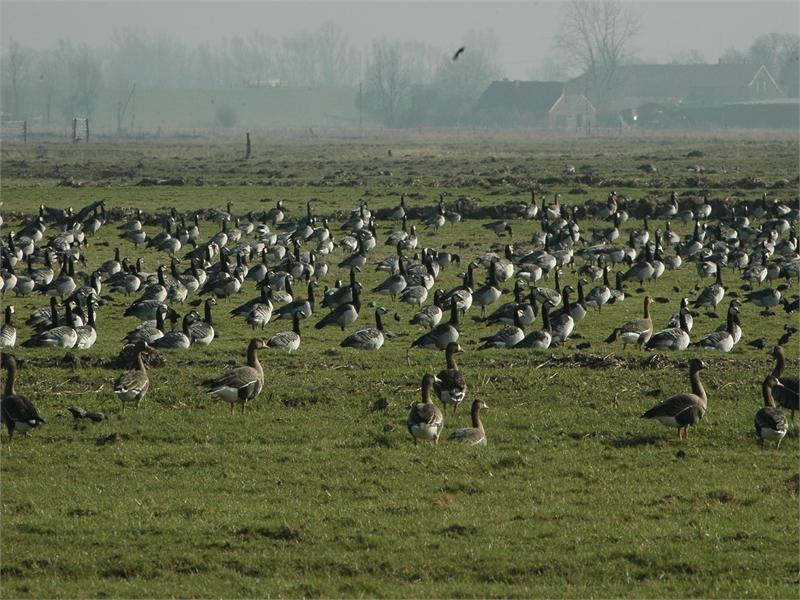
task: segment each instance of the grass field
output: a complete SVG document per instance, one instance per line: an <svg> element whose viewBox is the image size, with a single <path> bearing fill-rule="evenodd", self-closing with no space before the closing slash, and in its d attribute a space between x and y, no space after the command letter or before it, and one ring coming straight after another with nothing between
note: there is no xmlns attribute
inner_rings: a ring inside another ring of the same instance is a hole
<svg viewBox="0 0 800 600"><path fill-rule="evenodd" d="M658 331L700 281L692 262L642 287L626 284L631 297L575 324L576 339L548 351L478 350L479 338L499 330L473 321L474 306L462 323L458 361L469 385L466 404L480 397L491 407L482 415L489 443L485 449L444 443L451 430L470 425L468 406L446 415L442 443L413 445L405 421L424 374L444 368L443 353L408 348L422 330L408 323L415 309L369 291L387 276L370 265L395 251L382 243L397 224L380 220L377 244L359 278L365 290L361 316L348 330L312 328L325 309L302 323L302 344L294 354L261 350L267 384L244 414L206 395L199 382L244 361L248 339L292 328L283 320L255 332L227 311L258 294L253 281L213 311L219 338L206 348L158 352L149 374L152 385L139 410L123 411L112 390L123 336L139 322L121 314L133 299L117 294L98 310L99 341L90 351L14 348L21 365L16 389L32 399L48 423L25 439L2 437L2 596L7 598L80 597L678 597L775 598L798 596L798 425L796 416L779 451L760 451L752 420L762 403L760 384L773 367L772 357L746 343L763 335L772 346L798 314L763 317L751 303L742 307L743 340L728 355L690 349L659 355L602 342L614 328L641 314L644 295L670 299L651 308ZM793 208L798 206L798 140L751 132L714 136L565 139L508 133L367 135L358 139L253 138L253 157L245 162L239 141L169 138L151 142L3 145L2 160L3 237L45 205L77 209L104 198L111 220L86 245L84 275L112 256L114 247L152 272L169 257L117 238L116 226L139 208L152 219L174 207L183 214L224 208L230 200L236 215L267 210L283 199L292 220L305 216L307 201L318 216L328 216L336 239L348 212L366 200L372 210L393 208L405 191L422 246L459 253L463 262L440 273L435 286L446 290L461 283L456 273L487 250L502 252L505 242L527 248L540 222L513 219L514 239L499 238L480 225L506 216L512 203L529 201L531 191L588 208L580 223L585 237L609 224L594 220L592 210L612 189L628 199L631 215L665 202L674 188L683 206L700 202L708 189L715 223L725 209L752 203L764 193ZM689 390L688 359L700 356L710 367L700 374L709 396L708 412L686 440L640 414L661 400ZM374 325L372 305L387 307L386 326L393 334L377 353L338 347L357 326ZM435 235L423 225L444 191L449 210L463 196L471 212ZM19 342L33 334L23 320L47 298L6 293L2 304L15 304ZM73 420L66 406L106 411L108 420L96 425ZM695 342L722 322L700 314L690 336ZM337 248L320 288L347 274L335 265L347 254ZM797 336L785 346L791 372L798 372ZM562 285L577 285L579 258L563 271ZM727 291L742 293L739 273L725 269ZM643 225L639 217L622 225L622 237ZM216 233L218 226L201 220L202 240ZM687 235L692 226L673 222L673 229ZM509 279L501 302L511 299ZM724 320L727 298L716 310ZM785 296L798 294L795 279Z"/></svg>

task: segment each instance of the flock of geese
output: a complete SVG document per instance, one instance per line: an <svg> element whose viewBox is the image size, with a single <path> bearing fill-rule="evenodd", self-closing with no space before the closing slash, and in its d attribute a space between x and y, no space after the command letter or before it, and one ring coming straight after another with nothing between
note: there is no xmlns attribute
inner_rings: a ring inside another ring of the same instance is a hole
<svg viewBox="0 0 800 600"><path fill-rule="evenodd" d="M76 263L86 264L87 236L95 235L108 220L102 199L76 212L42 205L38 215L7 235L2 245L2 296L49 295L49 305L35 310L25 322L34 332L20 346L90 349L98 337L96 310L115 297L137 295L123 313L142 322L124 337L131 348L135 367L116 378L113 389L124 409L131 403L138 409L150 386L143 354L153 349L180 350L212 344L215 338L213 311L222 302L229 303L252 281L258 295L228 312L257 332L276 321L289 321L293 326L268 338L252 337L247 348L247 364L201 382L207 393L242 409L263 390L265 375L257 353L268 348L296 352L303 338L301 323L323 311L314 328L337 327L344 332L361 318L365 291L358 274L371 267L387 273L384 282L370 289L374 297L388 296L392 303L407 303L417 311L409 322L425 330L407 348L444 350L447 369L422 377L422 400L412 406L407 425L413 440L439 440L447 407L457 408L466 398L467 385L455 359L466 312L474 307L473 321L501 327L496 333L481 337L478 349L545 349L573 342L575 323L631 296L623 290L627 281L642 287L670 271L694 262L699 280L714 279L682 297L680 308L659 331L651 319L650 306L668 299L644 295L642 317L629 320L614 329L604 342L636 345L640 349L681 352L692 346L729 353L742 337L741 308L746 301L760 307L765 317L798 309L785 294L800 274L796 226L798 211L764 198L740 213L711 222L711 205L680 210L676 193L650 218L624 234L621 226L629 220L624 203L613 191L594 216L608 221L608 227L585 230L577 222L578 207L536 198L532 191L531 201L507 208L515 220L539 222L528 247L514 243L512 225L503 220L482 224L499 239L508 238L501 254L490 252L474 257L459 276L463 282L448 291L436 286L440 272L462 261L458 255L421 245L403 194L397 207L382 212L381 220L395 224L382 245L390 247L389 255L374 261L369 254L379 246L378 215L363 201L341 227L336 241L328 219L315 216L309 202L303 219L288 220L283 202L262 213L236 216L231 209L180 214L175 210L145 222L141 213L117 226L119 240L165 253L163 262L154 273L144 272L142 259L121 258L120 247L81 281L75 276ZM789 427L779 406L798 411L798 378L784 375L786 360L782 346L797 329L786 325L786 333L770 351L777 364L763 384L764 408L754 417L758 439L780 442ZM0 337L6 374L1 415L10 436L40 427L45 422L27 397L15 392L16 360L6 349L16 346L15 306L6 303ZM671 397L641 416L678 429L680 439L704 416L708 400L699 375L707 365L694 358L688 365L692 392ZM360 327L344 338L340 346L375 352L388 338L383 321L389 311L372 300L374 325ZM455 430L447 439L475 445L488 443L479 413L488 406L478 398L472 402L472 427ZM461 222L461 202L448 211L443 193L424 225L433 239L443 227ZM727 297L725 323L701 339L691 341L692 324L702 309L710 317ZM723 271L728 268L743 280L742 295L723 286ZM319 292L320 282L337 269L349 278ZM501 300L503 283L514 279L514 300L490 309ZM688 237L673 233L670 222L695 223ZM69 407L74 417L101 420L106 415ZM560 285L568 266L579 277L572 285ZM334 266L327 263L337 247L348 253ZM210 225L217 230L205 240L199 230ZM304 282L305 297L298 296L292 286ZM664 219L664 229L649 229L655 219ZM193 307L181 317L175 310L186 303ZM476 271L486 268L486 281L476 281ZM541 328L529 328L540 317Z"/></svg>

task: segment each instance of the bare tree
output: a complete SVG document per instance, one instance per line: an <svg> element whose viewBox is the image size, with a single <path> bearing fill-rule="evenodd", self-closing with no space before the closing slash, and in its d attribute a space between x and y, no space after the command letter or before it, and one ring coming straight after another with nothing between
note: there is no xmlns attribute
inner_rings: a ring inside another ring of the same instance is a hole
<svg viewBox="0 0 800 600"><path fill-rule="evenodd" d="M606 107L613 91L619 83L618 67L633 58L635 51L630 45L631 39L638 34L640 18L630 6L607 0L600 2L585 0L573 0L563 6L557 38L557 47L564 51L572 66L584 71L587 78L589 93L599 107Z"/></svg>
<svg viewBox="0 0 800 600"><path fill-rule="evenodd" d="M675 65L691 65L708 64L708 62L702 54L696 47L691 49L675 53L671 56L670 64Z"/></svg>
<svg viewBox="0 0 800 600"><path fill-rule="evenodd" d="M371 56L366 71L366 85L368 92L374 95L376 107L383 122L390 127L397 125L400 110L408 92L410 81L407 67L404 60L401 44L396 41L391 43L384 38L373 42Z"/></svg>
<svg viewBox="0 0 800 600"><path fill-rule="evenodd" d="M15 118L23 118L25 102L25 90L27 89L33 55L31 51L23 47L16 40L11 40L7 54L4 58L3 63L3 74L4 84L10 84L13 93L14 101L14 112Z"/></svg>
<svg viewBox="0 0 800 600"><path fill-rule="evenodd" d="M38 80L38 86L43 97L44 126L48 127L51 125L52 113L52 105L58 90L62 84L60 71L58 67L58 62L54 51L45 51L40 57L37 64Z"/></svg>

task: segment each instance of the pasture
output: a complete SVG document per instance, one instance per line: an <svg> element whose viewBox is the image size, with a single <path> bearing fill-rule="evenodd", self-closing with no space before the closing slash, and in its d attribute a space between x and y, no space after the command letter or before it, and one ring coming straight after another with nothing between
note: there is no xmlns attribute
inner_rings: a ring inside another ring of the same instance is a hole
<svg viewBox="0 0 800 600"><path fill-rule="evenodd" d="M660 353L604 342L613 330L641 313L645 295L661 299L650 307L655 331L663 329L685 295L691 301L712 279L701 280L692 261L652 282L625 282L628 299L588 313L565 344L545 350L477 349L481 338L501 329L475 321L481 310L474 305L461 320L458 365L468 381L467 399L455 415L446 412L441 442L413 444L405 423L411 403L419 399L422 376L445 368L443 352L408 347L425 330L409 323L417 308L371 291L389 275L373 265L397 251L383 242L400 223L378 217L377 242L357 278L364 288L360 318L343 332L337 327L313 328L327 308L302 321L301 345L294 353L260 350L266 385L244 413L206 394L200 382L244 362L248 340L291 329L291 321L280 320L255 331L228 311L259 294L253 281L212 309L218 338L208 346L150 353L150 389L138 410L123 410L113 391L124 335L140 322L122 314L135 298L102 290L97 316L98 342L88 350L19 347L34 331L23 322L34 309L49 304L46 295L4 293L3 304L16 306L18 389L36 404L47 424L25 438L2 431L2 595L7 598L160 597L725 597L730 598L797 597L798 578L798 423L796 415L779 450L760 450L752 419L762 404L761 383L774 365L766 352L798 319L778 305L770 317L749 302L741 306L742 338L729 354L699 349ZM650 235L666 224L656 213L675 190L682 208L702 205L704 190L713 209L708 225L767 196L791 208L798 208L798 139L750 131L676 137L615 136L588 138L495 132L371 134L361 138L260 136L255 132L249 161L241 139L186 137L132 141L101 139L80 146L51 142L2 146L3 237L36 217L40 205L65 209L104 200L108 220L83 248L86 261L75 266L82 280L115 252L151 271L170 262L167 254L119 238L117 227L141 211L151 237L163 231L155 219L171 211L198 218L203 242L221 229L208 218L231 202L234 215L258 214L284 201L287 223L304 217L308 203L315 217L327 217L336 241L351 232L339 228L361 203L384 215L405 197L420 246L459 254L461 262L441 271L433 288L447 290L463 283L457 274L489 250L503 256L505 244L534 249L531 238L542 226L513 212L532 197L574 205L584 239L610 224L595 217L610 191L627 200L629 220L621 225L620 243L651 214ZM641 413L672 395L690 391L687 361L697 356L710 366L700 375L708 395L708 412L685 440ZM724 322L731 292L744 296L742 275L728 267L723 270L727 295L710 318L700 309L690 336L695 342ZM385 306L386 343L374 353L338 346L357 327L373 326L377 306ZM459 446L444 440L454 429L470 426L469 404L483 398L488 447ZM462 221L435 231L424 228L443 192L448 211L461 199ZM336 265L349 254L337 247L317 293L349 273ZM74 419L66 408L75 405L109 415L99 424ZM578 286L578 242L573 265L564 266L560 284ZM798 372L797 334L785 345L790 373ZM514 229L502 238L481 225L504 218ZM502 283L504 295L488 311L512 299L513 278ZM671 222L681 237L692 233L694 223ZM799 291L796 277L782 295L791 300ZM295 296L306 297L306 282L295 282ZM183 316L197 295L174 307ZM474 271L478 283L488 274L482 265ZM765 336L766 349L747 344ZM541 314L525 331L542 327ZM553 276L535 285L554 287Z"/></svg>

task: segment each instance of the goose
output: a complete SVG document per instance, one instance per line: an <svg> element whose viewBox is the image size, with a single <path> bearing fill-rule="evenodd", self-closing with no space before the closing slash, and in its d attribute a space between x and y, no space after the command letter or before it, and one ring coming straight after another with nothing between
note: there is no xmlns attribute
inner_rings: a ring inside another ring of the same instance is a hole
<svg viewBox="0 0 800 600"><path fill-rule="evenodd" d="M608 266L606 265L603 269L603 284L595 287L586 294L585 299L587 306L591 306L601 313L602 306L610 300L612 295L611 288L608 277Z"/></svg>
<svg viewBox="0 0 800 600"><path fill-rule="evenodd" d="M569 314L576 324L586 316L588 308L583 289L586 280L581 279L578 283L578 300L574 302L568 302L568 294L574 293L575 289L571 286L564 287L564 305L560 308L551 314L551 322L563 314Z"/></svg>
<svg viewBox="0 0 800 600"><path fill-rule="evenodd" d="M433 259L439 265L442 270L446 270L452 263L461 264L461 260L458 254L449 253L444 251L435 252Z"/></svg>
<svg viewBox="0 0 800 600"><path fill-rule="evenodd" d="M232 219L231 213L231 209L234 203L229 201L227 204L227 211L217 210L212 213L209 220L213 222L228 222Z"/></svg>
<svg viewBox="0 0 800 600"><path fill-rule="evenodd" d="M670 195L670 199L666 204L661 206L658 210L657 215L666 219L667 221L677 213L679 209L679 206L677 200L677 193L674 189Z"/></svg>
<svg viewBox="0 0 800 600"><path fill-rule="evenodd" d="M446 348L449 343L457 341L459 336L459 310L456 302L451 302L450 308L451 316L448 322L439 324L434 327L428 332L420 336L411 344L410 348L418 347L424 349L436 349L441 350Z"/></svg>
<svg viewBox="0 0 800 600"><path fill-rule="evenodd" d="M700 347L711 350L720 350L724 352L730 352L741 337L741 327L736 322L739 311L738 307L742 304L734 299L731 302L727 315L726 324L705 336L694 344Z"/></svg>
<svg viewBox="0 0 800 600"><path fill-rule="evenodd" d="M472 424L472 428L460 428L451 433L447 440L467 444L471 446L487 446L487 440L483 425L480 419L480 411L489 408L482 400L478 399L473 401L471 412Z"/></svg>
<svg viewBox="0 0 800 600"><path fill-rule="evenodd" d="M442 403L442 409L445 413L448 405L453 405L453 415L456 412L458 407L465 397L467 389L466 381L463 374L458 368L455 358L456 353L465 352L457 342L450 342L445 349L446 367L437 374L434 383L434 391Z"/></svg>
<svg viewBox="0 0 800 600"><path fill-rule="evenodd" d="M523 339L513 346L514 349L525 349L529 348L540 349L545 349L549 348L552 341L552 333L549 316L549 312L551 305L549 302L543 304L541 310L543 325L541 329L533 331L527 334Z"/></svg>
<svg viewBox="0 0 800 600"><path fill-rule="evenodd" d="M750 292L745 295L745 302L751 302L753 305L766 309L761 313L764 314L772 308L780 304L781 298L781 292L772 288L765 288L757 291Z"/></svg>
<svg viewBox="0 0 800 600"><path fill-rule="evenodd" d="M157 283L145 289L145 291L134 302L134 304L152 300L162 303L167 299L168 292L166 286L159 283Z"/></svg>
<svg viewBox="0 0 800 600"><path fill-rule="evenodd" d="M772 391L776 386L780 386L779 381L774 377L770 375L764 381L762 385L762 392L765 406L756 413L754 420L754 425L759 438L762 451L763 451L765 440L776 442L775 451L779 449L782 440L788 431L788 423L785 415L780 409L776 408L775 402L772 395Z"/></svg>
<svg viewBox="0 0 800 600"><path fill-rule="evenodd" d="M198 320L190 324L189 331L192 343L201 346L208 346L214 339L216 334L213 325L212 311L211 307L217 305L217 301L213 298L208 298L204 304L204 319Z"/></svg>
<svg viewBox="0 0 800 600"><path fill-rule="evenodd" d="M486 223L481 226L495 233L499 238L504 232L508 231L509 236L513 238L513 232L511 227L504 221L493 221L495 222Z"/></svg>
<svg viewBox="0 0 800 600"><path fill-rule="evenodd" d="M13 347L16 345L17 333L16 327L12 323L12 316L15 312L15 307L11 305L7 305L4 312L4 322L0 328L0 347Z"/></svg>
<svg viewBox="0 0 800 600"><path fill-rule="evenodd" d="M401 220L407 217L405 202L406 193L401 193L400 204L392 210L386 217L388 219L396 222Z"/></svg>
<svg viewBox="0 0 800 600"><path fill-rule="evenodd" d="M168 349L189 349L192 343L192 337L190 328L191 324L201 320L201 316L195 311L191 311L183 317L182 330L165 333L162 337L155 340L150 344L153 348Z"/></svg>
<svg viewBox="0 0 800 600"><path fill-rule="evenodd" d="M652 253L649 245L645 245L645 255L632 265L622 276L622 281L627 281L638 280L642 285L645 280L649 279L654 275L655 269L654 265L652 263Z"/></svg>
<svg viewBox="0 0 800 600"><path fill-rule="evenodd" d="M320 287L316 281L309 281L307 289L307 299L296 299L289 303L284 305L275 313L276 319L293 319L294 313L299 313L305 319L309 318L313 313L315 304L314 288Z"/></svg>
<svg viewBox="0 0 800 600"><path fill-rule="evenodd" d="M175 280L172 287L176 290L169 289L168 295L171 299L175 300L179 298L185 299L188 294L196 292L200 288L201 284L198 274L198 270L194 261L191 262L188 273L179 273L177 270L177 263L180 261L176 258L173 258L170 265L171 273L171 280Z"/></svg>
<svg viewBox="0 0 800 600"><path fill-rule="evenodd" d="M725 289L722 282L722 269L718 269L716 275L715 283L705 288L698 296L694 302L693 306L695 309L700 308L706 308L712 311L721 302L725 294Z"/></svg>
<svg viewBox="0 0 800 600"><path fill-rule="evenodd" d="M523 326L529 325L533 322L538 311L538 305L536 305L536 297L530 294L525 298L531 300L529 304L523 303L522 292L524 284L522 280L517 280L513 292L516 299L512 302L508 302L502 305L487 317L485 321L487 326L499 323L513 324L515 315L517 310L522 310L519 319Z"/></svg>
<svg viewBox="0 0 800 600"><path fill-rule="evenodd" d="M373 292L390 296L394 303L397 295L405 289L407 285L405 268L403 264L401 251L398 243L398 273L391 275L380 284L372 289Z"/></svg>
<svg viewBox="0 0 800 600"><path fill-rule="evenodd" d="M773 389L773 396L778 404L792 411L791 416L794 420L794 412L800 410L799 406L800 402L800 379L795 376L784 376L786 361L784 349L779 345L775 345L767 352L777 360L771 375L777 379L780 386L776 385Z"/></svg>
<svg viewBox="0 0 800 600"><path fill-rule="evenodd" d="M483 350L490 348L511 348L525 337L525 333L520 318L522 311L521 309L517 309L514 314L513 321L513 325L507 325L491 336L480 337L478 341L485 342L476 349Z"/></svg>
<svg viewBox="0 0 800 600"><path fill-rule="evenodd" d="M75 258L65 255L61 272L59 276L55 278L46 286L42 288L41 293L52 296L60 296L62 303L64 298L74 292L77 287L74 277L74 266Z"/></svg>
<svg viewBox="0 0 800 600"><path fill-rule="evenodd" d="M680 321L682 313L686 323L687 333L691 332L693 325L693 314L688 310L689 304L688 298L685 297L681 299L679 312L673 314L667 324L666 328L681 328L681 323Z"/></svg>
<svg viewBox="0 0 800 600"><path fill-rule="evenodd" d="M322 318L319 322L315 324L315 328L319 330L330 325L337 325L344 331L345 327L353 323L358 317L361 308L360 295L360 284L352 285L352 302L341 304L337 306L329 313Z"/></svg>
<svg viewBox="0 0 800 600"><path fill-rule="evenodd" d="M404 289L401 296L400 301L409 304L420 307L426 300L428 296L428 288L424 285L411 285Z"/></svg>
<svg viewBox="0 0 800 600"><path fill-rule="evenodd" d="M377 350L381 348L384 343L385 339L384 331L381 316L389 312L383 307L377 307L375 311L375 320L376 324L375 328L369 327L365 327L358 330L349 335L341 342L340 346L365 350Z"/></svg>
<svg viewBox="0 0 800 600"><path fill-rule="evenodd" d="M87 299L87 323L84 325L76 326L75 330L77 334L77 338L74 347L83 350L91 348L97 340L97 332L95 324L94 302L94 294Z"/></svg>
<svg viewBox="0 0 800 600"><path fill-rule="evenodd" d="M165 316L171 311L173 320L179 318L174 310L162 304L157 310L155 322L151 321L144 321L133 330L127 333L124 339L130 344L134 344L138 341L142 340L148 343L152 342L162 337L165 332Z"/></svg>
<svg viewBox="0 0 800 600"><path fill-rule="evenodd" d="M575 321L571 314L571 311L565 310L559 310L550 314L550 331L552 338L550 343L557 342L565 343L572 332L574 328ZM569 297L570 293L575 291L571 286L566 286L563 290L564 309L570 306Z"/></svg>
<svg viewBox="0 0 800 600"><path fill-rule="evenodd" d="M117 396L122 402L122 412L125 413L126 402L135 402L135 408L138 409L141 402L148 390L150 383L142 357L142 353L152 348L145 341L141 340L135 343L133 350L136 366L135 370L130 370L123 373L114 381L114 391Z"/></svg>
<svg viewBox="0 0 800 600"><path fill-rule="evenodd" d="M400 243L403 249L408 250L412 250L417 248L419 242L418 238L416 234L416 227L412 225L411 230L408 236L403 240Z"/></svg>
<svg viewBox="0 0 800 600"><path fill-rule="evenodd" d="M696 358L691 360L689 364L692 393L678 394L655 406L643 414L641 418L648 419L656 419L665 426L678 428L679 439L688 438L688 428L696 424L703 418L707 408L707 397L698 372L709 367L701 360Z"/></svg>
<svg viewBox="0 0 800 600"><path fill-rule="evenodd" d="M441 320L442 316L441 301L443 294L443 290L438 290L434 293L432 305L422 306L409 322L413 325L421 325L429 329L433 329Z"/></svg>
<svg viewBox="0 0 800 600"><path fill-rule="evenodd" d="M67 325L60 325L59 313L56 303L51 298L51 306L52 324L50 328L40 333L36 334L21 344L21 346L26 348L41 347L73 348L77 341L78 335L74 327L74 322L72 314L72 302L65 302L65 310L67 318Z"/></svg>
<svg viewBox="0 0 800 600"><path fill-rule="evenodd" d="M542 305L548 303L553 307L558 306L562 300L562 292L559 278L561 270L555 269L555 289L540 287L532 287L531 292Z"/></svg>
<svg viewBox="0 0 800 600"><path fill-rule="evenodd" d="M274 227L278 223L283 221L285 216L284 209L284 205L282 200L279 200L275 207L266 212L263 216L264 221L270 221Z"/></svg>
<svg viewBox="0 0 800 600"><path fill-rule="evenodd" d="M646 342L650 339L653 330L649 307L653 300L651 296L646 296L644 300L644 314L643 318L639 318L631 319L621 327L615 329L612 333L605 341L605 343L613 343L619 336L623 341L623 350L630 344L636 344L641 350Z"/></svg>
<svg viewBox="0 0 800 600"><path fill-rule="evenodd" d="M439 408L432 402L431 395L435 378L432 374L424 374L422 381L422 401L414 403L407 419L407 426L416 447L418 440L432 439L437 445L443 426L443 415Z"/></svg>
<svg viewBox="0 0 800 600"><path fill-rule="evenodd" d="M117 230L126 231L136 231L142 229L142 218L141 209L137 209L136 214L136 218L130 220L123 223L117 227Z"/></svg>
<svg viewBox="0 0 800 600"><path fill-rule="evenodd" d="M461 210L461 199L459 198L456 202L455 210L451 211L445 210L444 213L445 219L453 225L461 221L462 217ZM528 205L529 209L523 216L530 219L535 218L539 208L533 203L532 209L530 209L530 205ZM440 197L442 202L445 194L443 193Z"/></svg>
<svg viewBox="0 0 800 600"><path fill-rule="evenodd" d="M352 291L356 284L356 273L361 271L357 266L350 269L350 284L346 286L337 285L337 287L329 293L326 293L322 299L321 306L325 308L335 308L341 304L350 303L353 299Z"/></svg>
<svg viewBox="0 0 800 600"><path fill-rule="evenodd" d="M203 381L202 385L209 388L207 394L214 394L231 404L231 412L233 415L235 403L242 404L242 413L245 412L246 403L256 397L262 390L264 383L264 373L263 368L257 357L258 350L266 348L266 342L260 338L253 338L249 343L247 351L247 365L234 368L215 378Z"/></svg>
<svg viewBox="0 0 800 600"><path fill-rule="evenodd" d="M277 272L282 274L279 281L276 285L277 288L273 292L272 302L277 303L288 304L294 301L294 293L292 285L292 281L294 281L294 277L290 273Z"/></svg>
<svg viewBox="0 0 800 600"><path fill-rule="evenodd" d="M290 331L286 331L280 332L272 336L266 343L266 347L270 349L278 349L285 350L290 354L300 346L301 340L300 319L305 317L299 312L295 312L292 318L294 328Z"/></svg>
<svg viewBox="0 0 800 600"><path fill-rule="evenodd" d="M443 203L440 202L437 208L437 212L426 221L425 229L433 228L434 234L439 232L437 231L445 225L446 221L444 207Z"/></svg>
<svg viewBox="0 0 800 600"><path fill-rule="evenodd" d="M689 329L688 324L686 319L688 312L687 308L682 308L679 314L679 327L669 327L652 335L645 345L646 350L666 350L683 351L690 345Z"/></svg>
<svg viewBox="0 0 800 600"><path fill-rule="evenodd" d="M272 296L272 291L270 286L264 286L262 289L261 298L249 305L248 311L245 317L245 321L255 330L259 325L262 331L271 320L274 308L273 304L271 300Z"/></svg>
<svg viewBox="0 0 800 600"><path fill-rule="evenodd" d="M18 431L27 438L29 430L40 428L45 422L34 405L26 396L17 394L15 389L17 366L16 358L12 354L4 353L0 356L1 366L7 369L7 375L2 400L0 404L0 419L6 426L9 436L9 442L13 437L13 432Z"/></svg>
<svg viewBox="0 0 800 600"><path fill-rule="evenodd" d="M124 311L123 316L133 316L143 321L150 320L154 320L157 312L160 306L165 306L163 302L155 299L152 299L134 303Z"/></svg>
<svg viewBox="0 0 800 600"><path fill-rule="evenodd" d="M124 232L118 236L120 239L124 239L134 243L135 248L138 249L138 244L147 242L150 239L146 232L142 229L136 230L130 230Z"/></svg>

